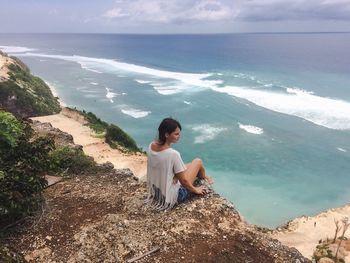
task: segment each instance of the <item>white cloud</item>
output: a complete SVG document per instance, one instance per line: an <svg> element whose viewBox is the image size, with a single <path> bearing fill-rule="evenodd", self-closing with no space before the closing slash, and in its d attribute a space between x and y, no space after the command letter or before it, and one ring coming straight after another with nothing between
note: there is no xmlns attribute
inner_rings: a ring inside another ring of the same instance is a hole
<svg viewBox="0 0 350 263"><path fill-rule="evenodd" d="M115 18L126 17L130 15L126 13L122 13L124 12L119 8L114 8L112 9L111 9L104 13L103 16L109 18Z"/></svg>
<svg viewBox="0 0 350 263"><path fill-rule="evenodd" d="M241 20L256 21L295 20L350 20L350 0L298 0L251 0L249 1L242 1L240 4L241 11L239 17Z"/></svg>
<svg viewBox="0 0 350 263"><path fill-rule="evenodd" d="M129 14L128 20L140 21L164 23L195 21L217 21L230 19L236 16L237 12L234 12L228 4L224 4L218 0L147 0L149 1L141 0L134 0L136 1L122 2L117 2L114 4L118 5L118 8L114 8L105 13L103 16L111 18L126 16L123 14Z"/></svg>

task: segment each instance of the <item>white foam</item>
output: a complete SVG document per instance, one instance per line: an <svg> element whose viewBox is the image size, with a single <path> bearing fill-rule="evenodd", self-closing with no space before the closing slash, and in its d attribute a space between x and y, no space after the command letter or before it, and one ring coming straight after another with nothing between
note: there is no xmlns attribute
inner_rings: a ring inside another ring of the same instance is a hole
<svg viewBox="0 0 350 263"><path fill-rule="evenodd" d="M337 151L338 150L342 152L347 152L347 150L343 148L339 147L337 147Z"/></svg>
<svg viewBox="0 0 350 263"><path fill-rule="evenodd" d="M141 84L147 84L151 82L152 81L143 80L135 79L135 81Z"/></svg>
<svg viewBox="0 0 350 263"><path fill-rule="evenodd" d="M250 125L244 125L238 122L239 128L249 133L250 133L258 135L263 134L263 132L264 132L262 128L256 126Z"/></svg>
<svg viewBox="0 0 350 263"><path fill-rule="evenodd" d="M294 88L288 88L287 86L286 90L288 93L293 94L299 95L310 94L314 94L314 92L310 91L302 90L304 89Z"/></svg>
<svg viewBox="0 0 350 263"><path fill-rule="evenodd" d="M114 102L113 99L113 98L117 96L119 94L111 92L110 89L106 88L107 94L106 93L106 98L108 98L112 104Z"/></svg>
<svg viewBox="0 0 350 263"><path fill-rule="evenodd" d="M317 96L308 92L292 89L287 93L280 93L263 90L231 86L229 86L220 88L213 88L213 90L231 95L237 97L245 99L257 105L273 111L296 116L303 118L318 125L333 129L344 130L350 130L350 103L345 101Z"/></svg>
<svg viewBox="0 0 350 263"><path fill-rule="evenodd" d="M226 128L220 127L216 127L209 124L203 124L193 127L192 126L192 130L199 134L199 135L195 137L194 143L197 144L204 143L208 141L210 141L216 138L218 134L228 129Z"/></svg>
<svg viewBox="0 0 350 263"><path fill-rule="evenodd" d="M183 102L188 105L189 105L193 104L189 101L184 100Z"/></svg>
<svg viewBox="0 0 350 263"><path fill-rule="evenodd" d="M121 110L122 112L123 113L130 116L134 118L142 118L147 116L152 112L150 111L144 111L137 109L129 108L127 109L123 109Z"/></svg>
<svg viewBox="0 0 350 263"><path fill-rule="evenodd" d="M159 79L176 80L180 82L172 85L174 86L164 91L156 89L159 92L165 95L174 94L174 90L180 90L177 88L173 88L179 86L183 87L185 83L187 88L197 87L204 88L211 88L223 82L220 80L208 80L207 78L214 74L208 73L189 73L175 72L162 70L116 61L116 60L78 56L53 55L40 53L32 53L28 52L20 55L23 56L29 56L50 58L54 59L58 59L75 62L80 64L82 68L98 73L104 72L107 73L114 73L125 72L155 77ZM163 85L167 85L169 83L163 83Z"/></svg>
<svg viewBox="0 0 350 263"><path fill-rule="evenodd" d="M97 86L95 85L98 85L98 83L94 82L90 82L89 84Z"/></svg>
<svg viewBox="0 0 350 263"><path fill-rule="evenodd" d="M18 46L0 46L0 50L1 50L6 53L18 53L34 51L37 49L24 47Z"/></svg>

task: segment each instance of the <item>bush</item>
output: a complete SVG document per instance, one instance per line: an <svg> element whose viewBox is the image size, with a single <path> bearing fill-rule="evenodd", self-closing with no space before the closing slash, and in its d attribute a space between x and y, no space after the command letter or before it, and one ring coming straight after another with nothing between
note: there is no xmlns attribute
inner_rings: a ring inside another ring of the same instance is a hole
<svg viewBox="0 0 350 263"><path fill-rule="evenodd" d="M112 124L107 127L106 134L106 142L110 144L113 147L118 148L119 145L126 148L127 149L133 151L133 152L140 151L140 150L137 146L136 142L126 133L120 128L117 126Z"/></svg>
<svg viewBox="0 0 350 263"><path fill-rule="evenodd" d="M29 70L20 60L16 59L16 63L11 64L8 66L9 70L9 80L0 82L0 106L17 115L23 117L44 115L56 113L60 111L60 107L57 99L52 94L50 89L43 80L31 74Z"/></svg>
<svg viewBox="0 0 350 263"><path fill-rule="evenodd" d="M13 123L14 129L10 129L5 126L0 126L0 134L6 134L7 137L2 138L0 146L0 226L6 223L17 220L32 212L40 202L41 198L40 193L47 183L45 179L44 174L47 170L49 166L49 161L48 154L54 147L54 143L52 139L46 138L41 138L31 141L32 130L27 123L22 123L14 118L12 114L1 112L0 119L0 123L6 123L6 120L12 119Z"/></svg>
<svg viewBox="0 0 350 263"><path fill-rule="evenodd" d="M50 163L51 165L50 170L56 173L63 174L61 173L74 174L83 174L87 172L95 172L95 164L94 159L90 157L85 155L83 151L79 149L66 146L63 147L55 150L50 153Z"/></svg>
<svg viewBox="0 0 350 263"><path fill-rule="evenodd" d="M23 124L14 117L11 113L3 111L0 111L0 146L1 148L8 147L13 147L16 145L19 138L23 133L24 128L24 124Z"/></svg>

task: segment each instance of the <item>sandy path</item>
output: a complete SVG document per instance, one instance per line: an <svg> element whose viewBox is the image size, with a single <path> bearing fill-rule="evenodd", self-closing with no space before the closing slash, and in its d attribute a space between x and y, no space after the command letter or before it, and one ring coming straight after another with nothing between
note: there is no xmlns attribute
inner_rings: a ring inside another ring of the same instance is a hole
<svg viewBox="0 0 350 263"><path fill-rule="evenodd" d="M146 172L146 166L147 160L145 155L137 154L124 154L117 150L113 149L102 139L93 137L93 132L89 127L84 125L85 122L82 116L74 112L68 110L64 108L59 114L52 115L32 118L33 120L37 120L41 122L49 122L52 126L72 135L75 143L83 146L83 149L86 154L93 157L96 162L100 164L108 161L112 163L116 169L124 168L128 168L132 170L135 176L141 178L145 176Z"/></svg>
<svg viewBox="0 0 350 263"><path fill-rule="evenodd" d="M334 237L335 227L334 220L338 220L341 221L344 217L348 217L350 220L350 204L343 207L331 209L317 215L313 217L301 217L293 220L290 224L287 230L276 231L272 236L280 241L285 245L296 248L306 257L311 259L314 251L320 239L325 240L327 237L331 239ZM345 236L350 239L350 231L349 229ZM346 258L346 262L350 262L350 257L349 254Z"/></svg>

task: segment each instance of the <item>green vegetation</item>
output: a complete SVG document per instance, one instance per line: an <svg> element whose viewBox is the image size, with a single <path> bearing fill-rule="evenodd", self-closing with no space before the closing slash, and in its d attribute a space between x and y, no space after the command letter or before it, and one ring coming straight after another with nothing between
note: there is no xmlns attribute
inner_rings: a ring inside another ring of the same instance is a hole
<svg viewBox="0 0 350 263"><path fill-rule="evenodd" d="M83 151L79 149L66 146L61 148L53 150L50 154L50 170L57 174L75 174L75 175L87 173L95 172L96 166L94 160L90 157L85 155Z"/></svg>
<svg viewBox="0 0 350 263"><path fill-rule="evenodd" d="M107 127L106 134L106 142L110 144L112 146L111 147L120 149L120 146L130 150L134 152L140 151L140 150L137 146L135 141L126 133L121 129L117 126L112 124Z"/></svg>
<svg viewBox="0 0 350 263"><path fill-rule="evenodd" d="M48 170L49 164L48 154L54 147L53 140L48 138L39 138L35 140L31 140L32 131L28 124L15 120L13 115L1 111L0 118L0 123L5 123L10 119L13 121L11 130L4 126L0 125L0 134L7 134L7 140L2 140L0 147L0 219L1 217L0 225L17 220L30 213L39 203L41 198L40 193L47 183L44 177L44 173Z"/></svg>
<svg viewBox="0 0 350 263"><path fill-rule="evenodd" d="M94 114L91 112L87 112L84 110L82 111L78 111L79 113L83 115L88 122L89 123L89 127L93 129L97 134L101 133L105 133L108 126L108 123L107 123L103 121Z"/></svg>
<svg viewBox="0 0 350 263"><path fill-rule="evenodd" d="M62 148L55 149L53 138L41 137L33 140L32 133L33 132L28 123L18 120L10 112L0 111L0 228L18 220L33 212L37 208L41 201L41 192L47 184L45 177L46 174L59 174L74 175L90 173L95 173L98 169L92 158L85 155L81 149L66 146Z"/></svg>
<svg viewBox="0 0 350 263"><path fill-rule="evenodd" d="M0 147L2 148L8 146L13 147L16 145L19 138L23 133L24 128L24 124L23 124L14 117L11 113L3 111L0 111Z"/></svg>
<svg viewBox="0 0 350 263"><path fill-rule="evenodd" d="M0 106L18 116L24 117L46 115L56 113L60 111L60 107L57 99L52 95L51 91L44 81L39 78L32 75L27 67L19 60L15 59L16 63L10 64L9 67L9 80L0 82Z"/></svg>

